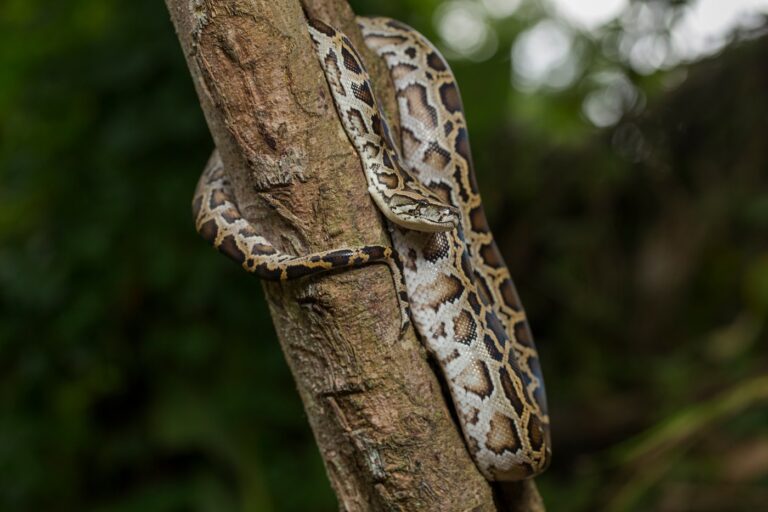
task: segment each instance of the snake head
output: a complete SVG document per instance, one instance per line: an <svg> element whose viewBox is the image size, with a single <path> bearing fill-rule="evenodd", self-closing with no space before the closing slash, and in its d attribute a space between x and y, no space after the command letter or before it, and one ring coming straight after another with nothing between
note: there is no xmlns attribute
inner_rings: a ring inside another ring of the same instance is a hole
<svg viewBox="0 0 768 512"><path fill-rule="evenodd" d="M459 212L457 208L425 197L419 198L408 197L400 201L393 201L391 205L391 215L387 215L394 223L409 229L425 232L434 232L449 231L457 227L459 220Z"/></svg>

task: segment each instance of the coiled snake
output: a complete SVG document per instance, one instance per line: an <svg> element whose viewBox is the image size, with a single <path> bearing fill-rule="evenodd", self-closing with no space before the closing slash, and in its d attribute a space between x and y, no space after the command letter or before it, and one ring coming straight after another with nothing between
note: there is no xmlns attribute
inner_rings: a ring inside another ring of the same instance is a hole
<svg viewBox="0 0 768 512"><path fill-rule="evenodd" d="M551 452L544 386L538 356L520 300L487 223L474 174L462 104L454 77L443 57L423 36L404 24L385 18L358 18L366 44L386 62L395 87L401 126L402 157L392 139L385 117L379 108L363 62L346 36L318 20L309 20L309 31L343 125L362 162L372 199L389 221L394 247L370 246L332 250L305 256L293 256L279 252L241 215L223 167L210 167L200 179L193 204L197 230L209 243L262 279L285 280L332 270L383 262L391 268L401 306L403 330L411 317L426 347L438 362L450 393L468 449L480 471L490 480L521 480L538 474L548 466Z"/></svg>

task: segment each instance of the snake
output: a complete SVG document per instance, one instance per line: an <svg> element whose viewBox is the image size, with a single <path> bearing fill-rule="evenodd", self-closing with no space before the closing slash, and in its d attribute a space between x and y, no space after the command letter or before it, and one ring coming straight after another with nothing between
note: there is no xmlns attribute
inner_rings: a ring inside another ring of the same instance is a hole
<svg viewBox="0 0 768 512"><path fill-rule="evenodd" d="M534 477L546 469L551 459L550 425L541 366L524 308L487 222L474 171L462 101L454 75L440 52L416 30L392 18L357 18L366 46L384 60L395 89L400 127L400 145L395 143L386 117L377 100L369 74L349 37L318 19L307 18L308 31L345 132L360 158L370 197L388 224L393 246L373 245L337 248L306 255L292 255L280 251L241 215L229 176L220 161L206 168L198 183L192 205L196 229L207 242L262 280L281 281L374 264L385 264L390 268L401 313L401 335L412 323L420 339L439 367L469 454L484 477L492 481L516 481Z"/></svg>

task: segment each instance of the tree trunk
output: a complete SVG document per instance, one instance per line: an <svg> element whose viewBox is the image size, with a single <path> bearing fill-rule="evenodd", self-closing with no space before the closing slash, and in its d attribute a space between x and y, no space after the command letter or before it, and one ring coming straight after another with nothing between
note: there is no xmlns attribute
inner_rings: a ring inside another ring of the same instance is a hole
<svg viewBox="0 0 768 512"><path fill-rule="evenodd" d="M534 484L518 484L516 492L496 494L475 468L449 412L439 384L412 329L399 339L399 311L388 267L374 266L279 284L263 284L283 351L293 374L332 484L343 511L402 511L540 510ZM219 158L227 168L242 214L280 249L293 255L366 244L391 245L383 221L368 195L360 160L343 130L311 42L299 0L166 0L217 149L208 165L216 165ZM362 52L376 85L376 92L390 114L394 111L394 92L382 64L365 50L351 10L344 0L305 0L303 7L312 15L344 30ZM518 506L500 503L510 494Z"/></svg>

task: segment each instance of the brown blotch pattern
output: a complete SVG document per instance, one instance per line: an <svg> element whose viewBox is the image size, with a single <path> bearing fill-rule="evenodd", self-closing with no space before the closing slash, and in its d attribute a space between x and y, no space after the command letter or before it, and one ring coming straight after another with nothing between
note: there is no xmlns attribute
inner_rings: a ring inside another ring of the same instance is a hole
<svg viewBox="0 0 768 512"><path fill-rule="evenodd" d="M245 254L241 251L232 235L227 235L221 242L218 247L221 252L229 257L238 263L242 264L245 260Z"/></svg>
<svg viewBox="0 0 768 512"><path fill-rule="evenodd" d="M213 210L222 205L228 200L228 196L224 194L223 190L217 189L211 193L209 203L209 209Z"/></svg>
<svg viewBox="0 0 768 512"><path fill-rule="evenodd" d="M442 58L437 52L433 51L428 54L426 61L429 66L434 70L439 72L446 71L447 67L444 60Z"/></svg>
<svg viewBox="0 0 768 512"><path fill-rule="evenodd" d="M492 300L490 290L485 280L481 274L475 273L475 281L481 301L486 305L490 305Z"/></svg>
<svg viewBox="0 0 768 512"><path fill-rule="evenodd" d="M528 422L528 437L531 444L531 448L535 451L541 450L545 439L544 429L539 419L535 415L531 415Z"/></svg>
<svg viewBox="0 0 768 512"><path fill-rule="evenodd" d="M245 239L251 238L257 236L256 229L250 224L242 225L238 231L239 236Z"/></svg>
<svg viewBox="0 0 768 512"><path fill-rule="evenodd" d="M351 87L354 94L356 98L365 103L371 107L374 107L374 100L373 95L367 82L363 82L359 84L357 83L352 83Z"/></svg>
<svg viewBox="0 0 768 512"><path fill-rule="evenodd" d="M445 183L439 182L430 185L430 189L437 197L443 203L455 206L451 196L452 189L449 185Z"/></svg>
<svg viewBox="0 0 768 512"><path fill-rule="evenodd" d="M503 356L502 347L499 347L495 339L489 335L485 335L483 340L486 350L488 354L494 361L501 362L503 361Z"/></svg>
<svg viewBox="0 0 768 512"><path fill-rule="evenodd" d="M277 281L282 280L282 270L278 267L271 267L266 263L262 263L256 267L256 272L259 277L266 280L273 281Z"/></svg>
<svg viewBox="0 0 768 512"><path fill-rule="evenodd" d="M447 82L442 85L439 90L441 99L443 103L449 112L454 113L461 111L462 108L458 90L454 82Z"/></svg>
<svg viewBox="0 0 768 512"><path fill-rule="evenodd" d="M464 185L464 170L460 165L455 165L454 168L453 177L455 185L457 186L459 195L464 203L468 203L470 199L469 192Z"/></svg>
<svg viewBox="0 0 768 512"><path fill-rule="evenodd" d="M309 25L315 29L321 32L330 37L334 37L336 35L336 31L332 28L326 24L319 20L311 18L308 18Z"/></svg>
<svg viewBox="0 0 768 512"><path fill-rule="evenodd" d="M464 292L464 288L462 283L457 277L443 274L439 274L436 278L434 283L424 287L420 287L419 291L424 295L424 301L428 307L436 311L440 309L445 303L452 303L458 299Z"/></svg>
<svg viewBox="0 0 768 512"><path fill-rule="evenodd" d="M480 233L489 233L490 229L485 215L482 206L478 206L473 208L469 213L470 222L473 230Z"/></svg>
<svg viewBox="0 0 768 512"><path fill-rule="evenodd" d="M507 367L502 367L499 375L502 388L504 394L514 409L518 413L524 409L524 405L517 392L511 377L506 368Z"/></svg>
<svg viewBox="0 0 768 512"><path fill-rule="evenodd" d="M344 65L348 70L356 74L360 74L363 70L361 66L356 57L350 52L348 48L343 47L341 51Z"/></svg>
<svg viewBox="0 0 768 512"><path fill-rule="evenodd" d="M422 249L422 253L425 259L433 263L447 256L449 252L449 243L447 234L443 232L437 232L430 235L426 243Z"/></svg>
<svg viewBox="0 0 768 512"><path fill-rule="evenodd" d="M501 255L496 246L495 243L490 243L482 246L480 250L480 255L481 257L487 265L493 268L500 268L504 266L504 263L502 259Z"/></svg>
<svg viewBox="0 0 768 512"><path fill-rule="evenodd" d="M452 121L449 120L444 123L444 133L446 137L450 134L453 129L453 125L454 126Z"/></svg>
<svg viewBox="0 0 768 512"><path fill-rule="evenodd" d="M516 341L524 346L532 348L534 345L532 335L529 327L527 322L522 321L514 323L516 324L513 327L514 336Z"/></svg>
<svg viewBox="0 0 768 512"><path fill-rule="evenodd" d="M420 84L412 84L401 90L399 94L406 99L408 107L408 112L414 117L419 120L427 126L436 129L438 120L436 108L429 104L428 95L424 86Z"/></svg>
<svg viewBox="0 0 768 512"><path fill-rule="evenodd" d="M198 228L198 232L204 240L212 244L214 243L218 235L218 226L214 220L209 220Z"/></svg>
<svg viewBox="0 0 768 512"><path fill-rule="evenodd" d="M473 317L468 311L463 310L453 319L454 329L455 341L469 346L477 337L477 325Z"/></svg>
<svg viewBox="0 0 768 512"><path fill-rule="evenodd" d="M457 383L464 389L476 395L482 399L485 399L493 395L494 387L489 369L485 363L479 360L474 360L464 368L457 378Z"/></svg>
<svg viewBox="0 0 768 512"><path fill-rule="evenodd" d="M486 313L485 319L487 327L491 329L496 338L497 343L501 350L503 352L508 342L508 339L504 325L501 322L496 314L491 310Z"/></svg>
<svg viewBox="0 0 768 512"><path fill-rule="evenodd" d="M277 253L276 249L273 246L264 244L253 244L251 247L251 255L254 256L272 255Z"/></svg>
<svg viewBox="0 0 768 512"><path fill-rule="evenodd" d="M374 113L371 117L370 123L373 131L373 133L386 140L382 120L378 113Z"/></svg>
<svg viewBox="0 0 768 512"><path fill-rule="evenodd" d="M367 129L366 124L360 112L354 109L348 109L347 112L347 117L350 124L358 135L362 135L368 133ZM378 148L375 148L375 151L378 151Z"/></svg>
<svg viewBox="0 0 768 512"><path fill-rule="evenodd" d="M471 257L467 248L465 247L461 254L460 265L461 265L461 269L465 276L469 278L473 275L472 268L472 262Z"/></svg>
<svg viewBox="0 0 768 512"><path fill-rule="evenodd" d="M314 272L314 268L309 266L301 265L291 265L286 268L283 276L281 276L281 279L288 280L306 276L311 274Z"/></svg>
<svg viewBox="0 0 768 512"><path fill-rule="evenodd" d="M510 278L506 278L499 287L501 291L504 302L508 307L516 311L521 311L521 307L520 300L514 285Z"/></svg>
<svg viewBox="0 0 768 512"><path fill-rule="evenodd" d="M441 147L436 143L431 143L424 155L423 160L425 163L436 169L445 169L451 161L451 156L448 150Z"/></svg>
<svg viewBox="0 0 768 512"><path fill-rule="evenodd" d="M490 427L486 442L488 449L500 456L505 452L515 453L521 446L521 442L514 423L511 419L496 412L490 419Z"/></svg>
<svg viewBox="0 0 768 512"><path fill-rule="evenodd" d="M462 126L458 128L454 142L454 150L467 162L471 162L471 156L467 131L465 127ZM474 181L474 173L470 173L470 181ZM476 192L476 183L472 183L473 192Z"/></svg>
<svg viewBox="0 0 768 512"><path fill-rule="evenodd" d="M476 293L470 292L468 295L467 299L471 307L476 315L479 315L482 308L481 304Z"/></svg>
<svg viewBox="0 0 768 512"><path fill-rule="evenodd" d="M399 184L399 180L397 176L392 173L381 173L377 176L379 177L379 182L389 189L392 190L398 188Z"/></svg>
<svg viewBox="0 0 768 512"><path fill-rule="evenodd" d="M221 217L228 223L233 223L242 217L241 216L239 211L236 207L232 206L225 209L221 213Z"/></svg>
<svg viewBox="0 0 768 512"><path fill-rule="evenodd" d="M388 151L384 151L382 155L383 164L386 168L391 169L393 168L393 164Z"/></svg>

